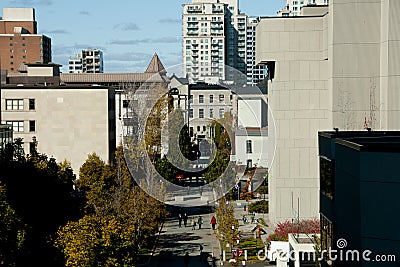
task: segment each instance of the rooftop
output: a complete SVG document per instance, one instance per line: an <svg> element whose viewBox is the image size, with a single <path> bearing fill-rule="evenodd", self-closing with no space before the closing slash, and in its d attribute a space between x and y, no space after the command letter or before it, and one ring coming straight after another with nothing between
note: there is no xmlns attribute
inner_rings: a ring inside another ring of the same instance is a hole
<svg viewBox="0 0 400 267"><path fill-rule="evenodd" d="M330 132L319 132L319 136L322 136L330 139L334 139L335 143L343 145L359 151L380 152L400 152L400 131L334 131Z"/></svg>

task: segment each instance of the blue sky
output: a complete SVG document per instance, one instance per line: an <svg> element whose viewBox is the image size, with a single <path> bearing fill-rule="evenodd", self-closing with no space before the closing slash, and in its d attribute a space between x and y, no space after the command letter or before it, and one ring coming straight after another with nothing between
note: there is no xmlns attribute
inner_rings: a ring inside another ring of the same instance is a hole
<svg viewBox="0 0 400 267"><path fill-rule="evenodd" d="M34 7L36 11L36 19L38 23L38 31L52 38L53 52L53 61L63 65L63 71L67 70L68 57L77 53L82 49L90 47L104 50L104 60L105 72L143 72L154 53L157 52L166 67L172 66L181 63L181 38L182 34L181 23L182 3L191 3L191 0L117 0L111 1L83 0L1 0L0 8L7 7ZM239 0L241 11L252 16L274 16L278 10L285 5L286 0Z"/></svg>

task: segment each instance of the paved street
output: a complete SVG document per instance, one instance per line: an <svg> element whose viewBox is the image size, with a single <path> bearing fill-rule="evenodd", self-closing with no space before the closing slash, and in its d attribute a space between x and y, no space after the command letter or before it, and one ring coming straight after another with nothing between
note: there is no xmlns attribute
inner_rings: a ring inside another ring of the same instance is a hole
<svg viewBox="0 0 400 267"><path fill-rule="evenodd" d="M201 267L212 266L212 257L207 257L204 253L215 257L215 266L219 266L219 250L218 241L211 228L210 221L213 213L202 208L190 208L183 210L190 215L186 229L183 224L180 229L178 225L177 212L173 212L164 225L155 253L150 261L149 266L154 267L184 267L184 256L187 251L190 257L189 267ZM196 230L192 230L190 223L193 216L197 220L200 212L204 220L204 223L200 231L197 224ZM200 256L200 245L203 245L203 257Z"/></svg>
<svg viewBox="0 0 400 267"><path fill-rule="evenodd" d="M148 266L153 267L185 267L184 259L185 253L188 252L190 257L189 267L199 267L216 266L221 266L220 257L219 242L211 228L210 221L213 214L210 208L205 207L201 208L186 208L182 211L187 213L189 217L186 229L183 224L179 229L178 216L179 210L176 208L170 211L170 216L166 221L164 225L154 254ZM244 225L240 219L243 213L243 205L248 204L244 201L234 202L235 210L235 217L239 219L241 231L251 232L251 230L256 224L248 223ZM191 219L194 217L197 223L197 220L200 213L204 220L203 228L199 230L197 224L195 230L192 230ZM255 267L272 266L265 263L260 263L256 264L250 264L246 267ZM203 257L200 256L200 245L203 245ZM224 266L230 266L226 261ZM211 260L213 256L215 261Z"/></svg>

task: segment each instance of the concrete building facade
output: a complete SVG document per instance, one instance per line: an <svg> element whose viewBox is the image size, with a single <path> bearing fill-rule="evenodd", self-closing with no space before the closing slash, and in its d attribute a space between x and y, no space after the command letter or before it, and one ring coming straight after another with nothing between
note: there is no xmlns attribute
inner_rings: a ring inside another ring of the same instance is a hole
<svg viewBox="0 0 400 267"><path fill-rule="evenodd" d="M311 16L282 18L262 18L257 29L256 59L258 63L267 64L270 81L268 85L270 107L275 120L276 132L268 132L276 141L276 150L269 175L270 201L270 218L273 223L299 216L303 218L317 217L319 208L318 195L319 186L318 181L319 166L318 161L317 131L333 129L354 130L367 128L378 129L400 129L399 112L399 91L395 89L399 81L400 68L398 64L400 45L400 32L395 21L400 12L400 7L395 1L385 0L362 1L358 0L331 0L328 9L321 7L320 15ZM298 200L300 204L300 209L294 208Z"/></svg>
<svg viewBox="0 0 400 267"><path fill-rule="evenodd" d="M46 63L51 62L52 58L51 41L49 37L37 33L37 23L35 19L35 10L32 8L3 8L3 16L0 20L0 68L9 72L17 72L20 65L24 63Z"/></svg>
<svg viewBox="0 0 400 267"><path fill-rule="evenodd" d="M30 154L30 143L35 136L38 142L38 151L44 153L50 157L54 157L59 161L66 159L71 162L73 170L77 173L89 154L94 152L107 162L112 158L116 147L115 126L115 91L105 87L90 87L86 86L77 87L55 86L51 87L37 86L25 86L5 85L1 91L1 115L2 123L12 125L14 138L23 138L25 153Z"/></svg>

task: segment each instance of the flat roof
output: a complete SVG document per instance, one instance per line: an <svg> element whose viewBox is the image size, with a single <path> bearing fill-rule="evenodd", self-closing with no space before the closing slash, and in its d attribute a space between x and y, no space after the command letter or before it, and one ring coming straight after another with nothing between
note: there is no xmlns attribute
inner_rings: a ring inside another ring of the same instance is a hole
<svg viewBox="0 0 400 267"><path fill-rule="evenodd" d="M345 146L359 151L378 152L400 152L400 131L336 131L329 132L319 132L319 136L322 136L330 139L334 139L336 144L340 144Z"/></svg>

